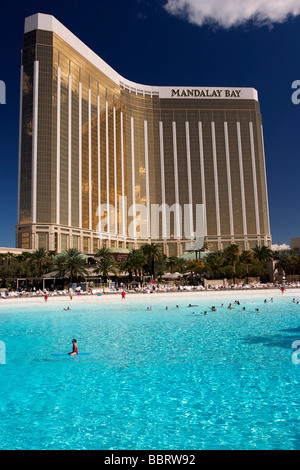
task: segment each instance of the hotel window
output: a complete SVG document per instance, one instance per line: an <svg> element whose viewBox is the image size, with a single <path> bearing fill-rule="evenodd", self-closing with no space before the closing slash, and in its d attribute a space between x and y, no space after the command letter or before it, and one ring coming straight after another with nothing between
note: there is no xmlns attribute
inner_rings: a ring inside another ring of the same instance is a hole
<svg viewBox="0 0 300 470"><path fill-rule="evenodd" d="M83 251L84 253L88 253L89 251L89 241L88 237L83 237Z"/></svg>
<svg viewBox="0 0 300 470"><path fill-rule="evenodd" d="M177 256L177 244L173 243L175 244L168 244L169 253L169 257L172 256Z"/></svg>
<svg viewBox="0 0 300 470"><path fill-rule="evenodd" d="M54 246L55 252L58 252L58 234L56 231L54 234Z"/></svg>
<svg viewBox="0 0 300 470"><path fill-rule="evenodd" d="M73 234L73 248L77 249L78 251L79 247L79 236L74 236Z"/></svg>
<svg viewBox="0 0 300 470"><path fill-rule="evenodd" d="M61 234L61 252L66 251L67 249L67 235L65 234Z"/></svg>
<svg viewBox="0 0 300 470"><path fill-rule="evenodd" d="M97 238L93 238L93 251L94 253L98 251L99 245L98 241L100 240Z"/></svg>
<svg viewBox="0 0 300 470"><path fill-rule="evenodd" d="M28 249L30 248L30 239L29 232L24 232L20 234L21 242L21 248Z"/></svg>
<svg viewBox="0 0 300 470"><path fill-rule="evenodd" d="M37 232L38 238L38 248L41 249L43 248L47 250L48 248L48 233L44 232Z"/></svg>

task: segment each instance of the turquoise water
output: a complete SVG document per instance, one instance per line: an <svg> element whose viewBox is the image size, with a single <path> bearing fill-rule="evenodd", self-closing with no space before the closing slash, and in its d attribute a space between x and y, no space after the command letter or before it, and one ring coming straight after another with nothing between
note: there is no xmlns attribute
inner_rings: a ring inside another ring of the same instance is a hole
<svg viewBox="0 0 300 470"><path fill-rule="evenodd" d="M0 449L82 449L129 450L264 449L300 449L299 406L300 402L298 385L300 366L292 362L292 342L300 339L300 305L290 302L294 294L274 295L274 303L263 304L264 296L233 293L231 297L218 295L214 299L199 292L199 296L185 294L173 296L161 294L110 300L95 296L93 302L83 299L43 300L12 302L5 300L0 303L0 338L6 345L6 364L0 365L0 412L1 422ZM69 357L52 357L52 353L66 353L72 349L71 338L77 338L79 352L93 352L91 356ZM238 297L242 304L231 311L225 308ZM215 313L207 308L212 305L218 307ZM68 305L72 307L71 311L62 310ZM207 309L207 316L198 313ZM186 307L190 303L200 307ZM150 304L153 311L146 311Z"/></svg>

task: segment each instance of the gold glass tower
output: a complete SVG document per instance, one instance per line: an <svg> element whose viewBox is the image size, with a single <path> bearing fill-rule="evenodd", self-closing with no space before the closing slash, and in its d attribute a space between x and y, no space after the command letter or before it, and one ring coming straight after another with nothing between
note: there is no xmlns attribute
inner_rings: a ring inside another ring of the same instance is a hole
<svg viewBox="0 0 300 470"><path fill-rule="evenodd" d="M60 252L73 246L89 254L103 246L133 249L152 241L160 244L167 255L180 255L201 233L212 250L223 249L231 243L238 243L242 249L271 244L263 137L260 109L256 91L251 88L199 87L157 87L136 84L123 78L51 15L37 14L26 19L22 53L20 110L18 223L16 227L16 247L37 249L42 247ZM202 215L197 223L198 208ZM200 233L196 228L198 222Z"/></svg>

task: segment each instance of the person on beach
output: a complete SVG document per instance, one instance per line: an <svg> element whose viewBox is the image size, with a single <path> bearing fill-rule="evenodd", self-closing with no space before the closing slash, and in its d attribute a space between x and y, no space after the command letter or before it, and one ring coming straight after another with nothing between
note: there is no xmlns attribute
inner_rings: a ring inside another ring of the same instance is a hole
<svg viewBox="0 0 300 470"><path fill-rule="evenodd" d="M44 297L45 302L47 302L48 296L46 293Z"/></svg>
<svg viewBox="0 0 300 470"><path fill-rule="evenodd" d="M126 296L125 291L123 291L121 295L122 295L122 300L125 299L125 294Z"/></svg>
<svg viewBox="0 0 300 470"><path fill-rule="evenodd" d="M77 355L78 353L78 351L77 340L75 339L72 340L73 346L73 351L68 353L69 355L74 356L72 355Z"/></svg>

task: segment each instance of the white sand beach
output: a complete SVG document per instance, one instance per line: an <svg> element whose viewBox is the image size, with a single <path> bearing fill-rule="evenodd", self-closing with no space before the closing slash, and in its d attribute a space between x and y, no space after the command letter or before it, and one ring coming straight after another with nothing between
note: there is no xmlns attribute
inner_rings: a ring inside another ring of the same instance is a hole
<svg viewBox="0 0 300 470"><path fill-rule="evenodd" d="M100 292L92 293L72 294L72 300L68 294L58 294L48 293L47 303L52 303L56 302L72 304L84 303L129 302L136 300L144 300L148 305L150 300L171 300L189 298L193 298L201 300L224 299L225 301L232 302L239 299L251 296L253 298L265 298L269 301L272 298L294 298L300 301L300 287L286 287L284 293L281 292L280 288L233 289L207 290L192 290L163 292L157 291L149 293L145 292L127 292L124 301L121 296L121 291L117 292ZM46 303L43 295L32 295L9 296L0 298L0 307L13 303L23 304L34 303Z"/></svg>

